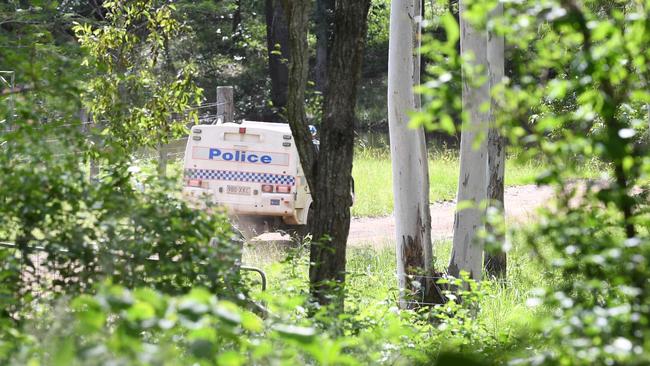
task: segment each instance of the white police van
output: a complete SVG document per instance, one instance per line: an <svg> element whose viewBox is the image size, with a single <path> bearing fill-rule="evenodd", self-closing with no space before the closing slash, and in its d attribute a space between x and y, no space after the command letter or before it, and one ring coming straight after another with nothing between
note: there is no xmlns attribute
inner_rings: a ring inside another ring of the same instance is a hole
<svg viewBox="0 0 650 366"><path fill-rule="evenodd" d="M185 150L184 167L184 194L195 201L201 196L211 204L222 206L242 224L240 228L248 230L248 236L282 225L305 225L312 200L306 179L301 167L297 150L288 124L247 121L239 123L228 122L211 125L196 125L192 127Z"/></svg>

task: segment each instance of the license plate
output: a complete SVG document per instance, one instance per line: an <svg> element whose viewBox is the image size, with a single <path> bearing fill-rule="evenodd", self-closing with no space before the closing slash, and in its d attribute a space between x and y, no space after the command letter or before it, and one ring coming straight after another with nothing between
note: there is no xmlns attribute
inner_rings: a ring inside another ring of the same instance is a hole
<svg viewBox="0 0 650 366"><path fill-rule="evenodd" d="M251 187L241 186L228 185L226 190L228 194L243 195L251 195Z"/></svg>

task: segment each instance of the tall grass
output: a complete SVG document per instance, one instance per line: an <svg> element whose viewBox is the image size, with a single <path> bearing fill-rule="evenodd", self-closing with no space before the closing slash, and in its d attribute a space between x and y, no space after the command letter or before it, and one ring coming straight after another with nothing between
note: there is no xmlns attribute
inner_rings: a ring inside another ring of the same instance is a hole
<svg viewBox="0 0 650 366"><path fill-rule="evenodd" d="M527 306L526 302L532 289L544 283L544 273L541 266L523 245L516 245L509 254L508 277L504 282L483 281L481 285L485 293L477 307L476 320L482 322L486 330L493 339L501 339L512 336L527 328L536 310ZM347 272L346 289L348 296L346 307L350 312L379 306L387 309L397 304L398 296L394 242L388 240L383 242L369 243L360 246L356 245L348 249L346 267ZM269 280L268 296L285 294L290 282L293 291L303 296L307 290L308 266L308 254L306 248L302 247L262 243L258 243L246 247L244 254L244 263L258 266L267 271ZM446 240L434 242L435 269L444 271L449 260L452 242ZM301 259L288 262L279 260L288 254ZM286 276L288 272L292 272L293 281Z"/></svg>
<svg viewBox="0 0 650 366"><path fill-rule="evenodd" d="M392 169L389 148L358 148L355 152L353 171L353 176L355 180L355 203L352 209L353 217L372 217L390 215L393 210ZM457 191L459 171L459 161L457 151L448 149L437 149L430 152L429 159L430 202L454 199ZM514 186L530 184L534 183L536 177L543 173L546 169L546 165L543 160L529 161L522 161L515 154L507 157L505 172L505 186ZM579 172L579 177L597 177L600 173L600 168L595 164L586 164L583 171Z"/></svg>

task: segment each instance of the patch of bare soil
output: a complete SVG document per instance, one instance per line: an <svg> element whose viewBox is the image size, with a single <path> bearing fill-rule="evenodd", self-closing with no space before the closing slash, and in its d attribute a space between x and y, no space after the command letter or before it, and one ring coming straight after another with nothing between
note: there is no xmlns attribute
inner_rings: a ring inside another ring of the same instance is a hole
<svg viewBox="0 0 650 366"><path fill-rule="evenodd" d="M549 201L553 195L553 191L550 187L530 185L507 187L505 191L505 202L506 218L508 225L528 222L534 218L536 209ZM380 245L394 240L395 232L395 221L393 215L384 217L364 218L352 218L348 243L352 245L365 245L369 244ZM438 240L451 239L453 232L455 202L451 201L436 202L430 206L432 226L432 240ZM289 236L283 236L279 233L266 233L255 238L256 241L282 241L289 240Z"/></svg>

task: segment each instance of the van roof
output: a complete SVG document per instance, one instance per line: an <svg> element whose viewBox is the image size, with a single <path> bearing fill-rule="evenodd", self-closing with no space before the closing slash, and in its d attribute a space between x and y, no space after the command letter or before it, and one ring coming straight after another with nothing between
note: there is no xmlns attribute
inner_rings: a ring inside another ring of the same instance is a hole
<svg viewBox="0 0 650 366"><path fill-rule="evenodd" d="M262 128L279 132L287 133L291 133L290 125L286 123L264 122L243 120L241 123L227 122L221 124L224 126L241 127Z"/></svg>

